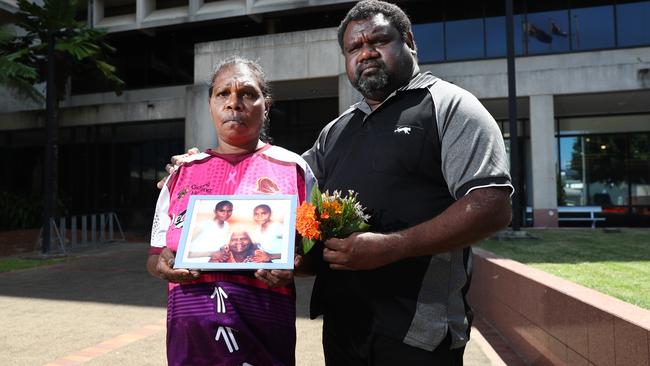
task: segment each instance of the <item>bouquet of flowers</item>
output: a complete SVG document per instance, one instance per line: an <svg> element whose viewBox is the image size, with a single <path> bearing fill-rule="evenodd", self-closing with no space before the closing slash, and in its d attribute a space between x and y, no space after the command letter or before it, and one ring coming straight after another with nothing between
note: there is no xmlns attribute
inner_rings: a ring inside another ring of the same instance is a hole
<svg viewBox="0 0 650 366"><path fill-rule="evenodd" d="M369 229L368 221L369 215L364 214L364 208L357 200L357 194L351 189L346 197L342 197L341 192L336 190L331 196L328 191L321 193L317 187L314 187L311 193L311 203L305 201L298 207L296 217L296 227L298 232L302 237L303 253L308 253L314 245L317 240L323 240L334 237L339 238L344 238L355 232L364 231Z"/></svg>

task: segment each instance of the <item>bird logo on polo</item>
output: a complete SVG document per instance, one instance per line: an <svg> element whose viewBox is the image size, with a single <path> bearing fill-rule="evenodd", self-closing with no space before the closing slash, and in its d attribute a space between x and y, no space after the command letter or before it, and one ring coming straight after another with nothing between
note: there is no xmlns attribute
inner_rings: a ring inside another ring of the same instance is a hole
<svg viewBox="0 0 650 366"><path fill-rule="evenodd" d="M216 301L217 313L226 313L226 308L224 299L228 299L228 296L224 290L220 287L216 286L210 298L214 300L216 296Z"/></svg>
<svg viewBox="0 0 650 366"><path fill-rule="evenodd" d="M394 133L399 134L399 133L408 134L406 135L410 134L411 128L406 126L401 126L403 127L397 127L394 131Z"/></svg>

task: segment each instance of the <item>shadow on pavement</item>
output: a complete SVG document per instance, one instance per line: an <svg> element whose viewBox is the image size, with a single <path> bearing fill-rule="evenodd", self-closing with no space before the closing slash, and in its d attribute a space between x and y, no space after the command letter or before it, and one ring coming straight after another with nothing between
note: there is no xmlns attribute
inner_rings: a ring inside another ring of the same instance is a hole
<svg viewBox="0 0 650 366"><path fill-rule="evenodd" d="M151 276L146 270L145 265L149 246L145 243L110 243L68 253L71 260L64 263L41 267L4 273L0 273L0 296L4 296L56 300L108 303L127 305L159 307L166 307L166 282ZM308 318L308 307L313 278L301 278L296 280L297 296L297 316Z"/></svg>

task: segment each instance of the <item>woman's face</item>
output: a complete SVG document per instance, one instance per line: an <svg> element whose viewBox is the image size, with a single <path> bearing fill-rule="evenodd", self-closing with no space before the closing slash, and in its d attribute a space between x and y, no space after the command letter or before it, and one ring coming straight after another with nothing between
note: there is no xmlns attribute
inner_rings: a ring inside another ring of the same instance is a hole
<svg viewBox="0 0 650 366"><path fill-rule="evenodd" d="M261 225L268 222L270 218L271 213L267 210L264 208L256 208L254 211L254 220L256 223Z"/></svg>
<svg viewBox="0 0 650 366"><path fill-rule="evenodd" d="M252 243L250 238L246 232L234 232L231 236L229 244L229 250L234 253L243 253L247 251Z"/></svg>
<svg viewBox="0 0 650 366"><path fill-rule="evenodd" d="M229 205L225 205L220 208L215 210L215 218L219 221L223 222L228 220L232 215L233 209L233 207Z"/></svg>
<svg viewBox="0 0 650 366"><path fill-rule="evenodd" d="M210 110L212 119L216 129L219 144L224 143L239 148L254 149L257 144L264 120L268 112L267 106L256 76L245 64L235 64L223 68L214 80L212 94L210 98Z"/></svg>

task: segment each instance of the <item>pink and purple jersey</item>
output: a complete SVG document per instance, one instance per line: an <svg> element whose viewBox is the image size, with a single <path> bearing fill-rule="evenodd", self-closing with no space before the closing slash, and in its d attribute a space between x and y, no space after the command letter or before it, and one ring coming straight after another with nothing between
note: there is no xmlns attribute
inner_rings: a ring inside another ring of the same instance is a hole
<svg viewBox="0 0 650 366"><path fill-rule="evenodd" d="M270 288L253 276L251 272L203 272L199 279L189 284L169 284L168 308L167 353L169 365L293 365L295 345L295 294L293 285L279 288ZM210 150L196 155L194 160L181 166L167 181L159 196L152 229L150 254L159 254L165 246L176 252L181 234L190 195L249 195L270 194L297 195L299 203L305 200L315 180L307 164L296 154L275 146L266 145L252 154L236 157L220 155Z"/></svg>

